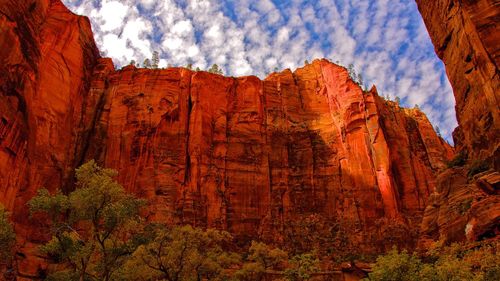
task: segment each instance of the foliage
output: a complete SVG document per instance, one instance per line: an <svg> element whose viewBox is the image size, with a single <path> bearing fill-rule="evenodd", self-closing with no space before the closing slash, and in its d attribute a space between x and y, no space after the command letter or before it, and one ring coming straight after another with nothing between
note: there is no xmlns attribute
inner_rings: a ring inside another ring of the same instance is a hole
<svg viewBox="0 0 500 281"><path fill-rule="evenodd" d="M223 280L228 277L227 269L240 261L240 257L236 254L224 248L233 239L229 233L212 229L206 231L188 226L180 226L172 227L158 226L155 230L154 239L147 244L139 246L137 250L133 253L132 258L125 264L122 274L129 280L154 280L163 279L171 281L186 280Z"/></svg>
<svg viewBox="0 0 500 281"><path fill-rule="evenodd" d="M399 252L395 247L388 254L379 257L369 276L369 280L392 281L416 281L420 280L419 273L422 268L422 262L415 254L411 255L406 251Z"/></svg>
<svg viewBox="0 0 500 281"><path fill-rule="evenodd" d="M249 249L247 260L243 265L241 269L237 271L235 275L238 280L263 280L266 270L275 270L280 268L282 264L286 261L288 256L286 252L278 248L274 248L261 242L252 241L251 245Z"/></svg>
<svg viewBox="0 0 500 281"><path fill-rule="evenodd" d="M146 68L151 68L152 66L151 62L149 58L146 58L143 63L143 67Z"/></svg>
<svg viewBox="0 0 500 281"><path fill-rule="evenodd" d="M467 158L467 154L462 151L456 154L456 155L451 161L447 162L448 169L449 168L463 166L466 164Z"/></svg>
<svg viewBox="0 0 500 281"><path fill-rule="evenodd" d="M157 69L158 68L160 59L159 58L159 53L156 51L154 51L152 55L151 64L151 66L153 69Z"/></svg>
<svg viewBox="0 0 500 281"><path fill-rule="evenodd" d="M46 188L39 190L37 196L28 202L32 214L42 213L48 215L51 223L52 240L39 248L41 252L54 262L63 264L73 271L81 280L88 279L111 280L115 272L124 262L128 254L136 247L134 237L140 229L141 222L138 214L140 208L145 202L126 193L122 186L113 180L116 171L99 167L93 160L76 169L77 189L68 195L58 192L52 196ZM66 276L64 272L58 272L50 278L57 278L62 275Z"/></svg>
<svg viewBox="0 0 500 281"><path fill-rule="evenodd" d="M8 214L0 203L0 266L3 262L2 261L8 262L12 256L12 250L14 246L16 237L14 230L12 226L9 221Z"/></svg>
<svg viewBox="0 0 500 281"><path fill-rule="evenodd" d="M212 73L217 74L223 75L223 71L217 64L213 64L208 70L208 72Z"/></svg>
<svg viewBox="0 0 500 281"><path fill-rule="evenodd" d="M285 272L286 279L291 281L308 280L312 277L312 274L320 270L319 265L319 261L314 255L310 254L300 254L302 255L297 255L293 257L290 261L290 268L286 269Z"/></svg>
<svg viewBox="0 0 500 281"><path fill-rule="evenodd" d="M489 168L489 166L487 162L480 160L475 160L471 165L467 174L469 178L471 178L475 175L488 170Z"/></svg>
<svg viewBox="0 0 500 281"><path fill-rule="evenodd" d="M447 247L439 246L429 251L427 260L431 262L424 262L414 254L410 256L406 251L398 252L395 248L387 254L378 258L376 263L369 275L369 280L392 280L396 281L411 280L440 281L455 281L464 280L485 281L500 280L500 257L497 253L498 244L473 246L460 244L454 244Z"/></svg>
<svg viewBox="0 0 500 281"><path fill-rule="evenodd" d="M311 253L322 258L328 256L332 258L336 261L343 261L350 257L355 256L359 253L359 247L354 244L352 237L348 233L355 228L353 222L346 220L331 221L318 214L303 216L297 219L286 221L284 231L284 243L283 248L291 254L296 255L307 253Z"/></svg>

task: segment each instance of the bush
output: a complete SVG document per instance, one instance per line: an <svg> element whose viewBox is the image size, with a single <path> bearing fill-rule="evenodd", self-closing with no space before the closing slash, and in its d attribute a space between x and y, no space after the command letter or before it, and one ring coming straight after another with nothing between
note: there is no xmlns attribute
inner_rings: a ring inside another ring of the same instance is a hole
<svg viewBox="0 0 500 281"><path fill-rule="evenodd" d="M471 165L471 166L468 173L468 177L471 178L475 175L488 170L489 168L489 164L484 161L479 160L475 160Z"/></svg>
<svg viewBox="0 0 500 281"><path fill-rule="evenodd" d="M447 167L449 168L456 167L460 167L465 165L466 164L467 156L464 152L459 152L451 161L447 162Z"/></svg>

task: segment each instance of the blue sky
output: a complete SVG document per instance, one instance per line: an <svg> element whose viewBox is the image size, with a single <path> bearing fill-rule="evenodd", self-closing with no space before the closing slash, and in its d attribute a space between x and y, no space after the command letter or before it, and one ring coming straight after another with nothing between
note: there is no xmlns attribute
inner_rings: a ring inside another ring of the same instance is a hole
<svg viewBox="0 0 500 281"><path fill-rule="evenodd" d="M439 126L442 135L451 142L451 132L456 126L453 94L441 61L436 57L434 49L414 1L406 0L251 0L62 0L72 11L90 18L97 43L103 55L111 57L118 68L133 59L141 62L156 50L161 54L160 66L184 66L189 63L204 70L214 63L222 67L226 75L256 75L262 78L275 69L294 68L302 66L305 60L311 61L316 58L326 58L344 65L354 64L356 70L362 74L367 85L375 84L381 95L400 98L403 105L410 106L419 105L434 125Z"/></svg>

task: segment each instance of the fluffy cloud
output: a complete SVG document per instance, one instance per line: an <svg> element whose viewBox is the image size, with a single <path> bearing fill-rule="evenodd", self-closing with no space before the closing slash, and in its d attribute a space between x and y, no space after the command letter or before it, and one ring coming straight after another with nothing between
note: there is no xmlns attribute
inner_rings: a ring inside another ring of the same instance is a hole
<svg viewBox="0 0 500 281"><path fill-rule="evenodd" d="M220 64L226 74L239 76L253 74L263 77L274 69L293 68L303 65L304 60L325 57L333 61L339 61L342 65L354 64L357 72L362 73L367 85L376 84L381 95L400 98L405 106L419 104L433 123L439 126L443 135L450 140L451 132L456 125L453 95L441 62L437 58L414 1L398 0L357 1L347 0L287 0L283 1L271 0L160 0L62 0L66 5L76 13L90 16L97 43L104 54L112 58L117 66L125 65L131 60L141 61L151 56L152 50L157 50L161 55L160 65L185 65L189 63L204 70L214 63Z"/></svg>

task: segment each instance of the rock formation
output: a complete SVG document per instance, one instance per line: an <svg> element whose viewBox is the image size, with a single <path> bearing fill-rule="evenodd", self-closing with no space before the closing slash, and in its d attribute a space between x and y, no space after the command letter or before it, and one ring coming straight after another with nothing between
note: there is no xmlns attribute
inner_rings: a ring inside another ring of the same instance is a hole
<svg viewBox="0 0 500 281"><path fill-rule="evenodd" d="M438 0L416 0L418 7L426 25L438 56L442 59L446 66L447 73L453 89L456 101L456 112L459 126L454 133L454 140L458 151L464 151L468 154L470 159L490 160L497 170L500 169L500 76L499 72L500 60L500 20L500 8L498 1L490 0Z"/></svg>
<svg viewBox="0 0 500 281"><path fill-rule="evenodd" d="M463 157L468 157L468 160L438 176L436 192L429 198L422 225L422 242L428 242L428 238L445 241L476 240L495 236L500 233L500 176L498 172L500 168L500 79L499 75L500 55L499 19L500 15L500 7L497 1L487 0L467 1L449 0L416 0L421 13L435 47L436 52L445 64L448 76L453 87L456 103L456 112L459 126L454 133L454 139L457 149Z"/></svg>
<svg viewBox="0 0 500 281"><path fill-rule="evenodd" d="M446 201L456 186L473 184L465 177L451 177L455 182L443 193L445 179L435 177L446 168L445 162L453 157L453 149L438 136L424 114L416 109L404 109L397 104L379 97L375 88L365 92L351 80L346 69L324 60L318 60L293 72L286 70L261 80L253 76L234 78L180 68L158 69L137 69L131 65L116 71L110 59L100 58L88 20L71 13L57 0L15 1L8 0L0 2L0 116L0 202L12 211L20 242L27 257L23 262L35 271L37 262L32 245L47 238L37 230L37 223L29 219L25 204L39 188L72 190L73 169L89 159L97 159L101 165L119 170L118 181L128 190L150 201L146 214L150 220L226 229L241 238L272 237L278 239L285 222L316 213L328 220L345 220L352 223L351 235L360 237L360 247L369 250L369 243L363 240L370 233L376 233L381 221L397 221L414 229L423 221L426 236L435 237L440 229L459 229L449 225ZM467 82L477 104L462 100L457 102L463 139L459 146L475 157L492 157L499 146L475 145L478 140L470 130L479 121L478 134L492 143L498 144L498 112L492 107L498 85L493 83L496 76L487 76L491 68L478 63L469 74L476 75ZM461 227L476 219L467 235L477 237L492 225L478 218L491 215L484 206L497 206L493 199L488 205L477 200L469 202L474 215ZM498 180L491 173L478 178L477 189L496 192ZM468 200L459 191L456 202ZM489 87L482 97L478 87ZM433 208L424 210L430 200ZM455 91L464 85L454 84ZM481 60L475 54L471 61Z"/></svg>

